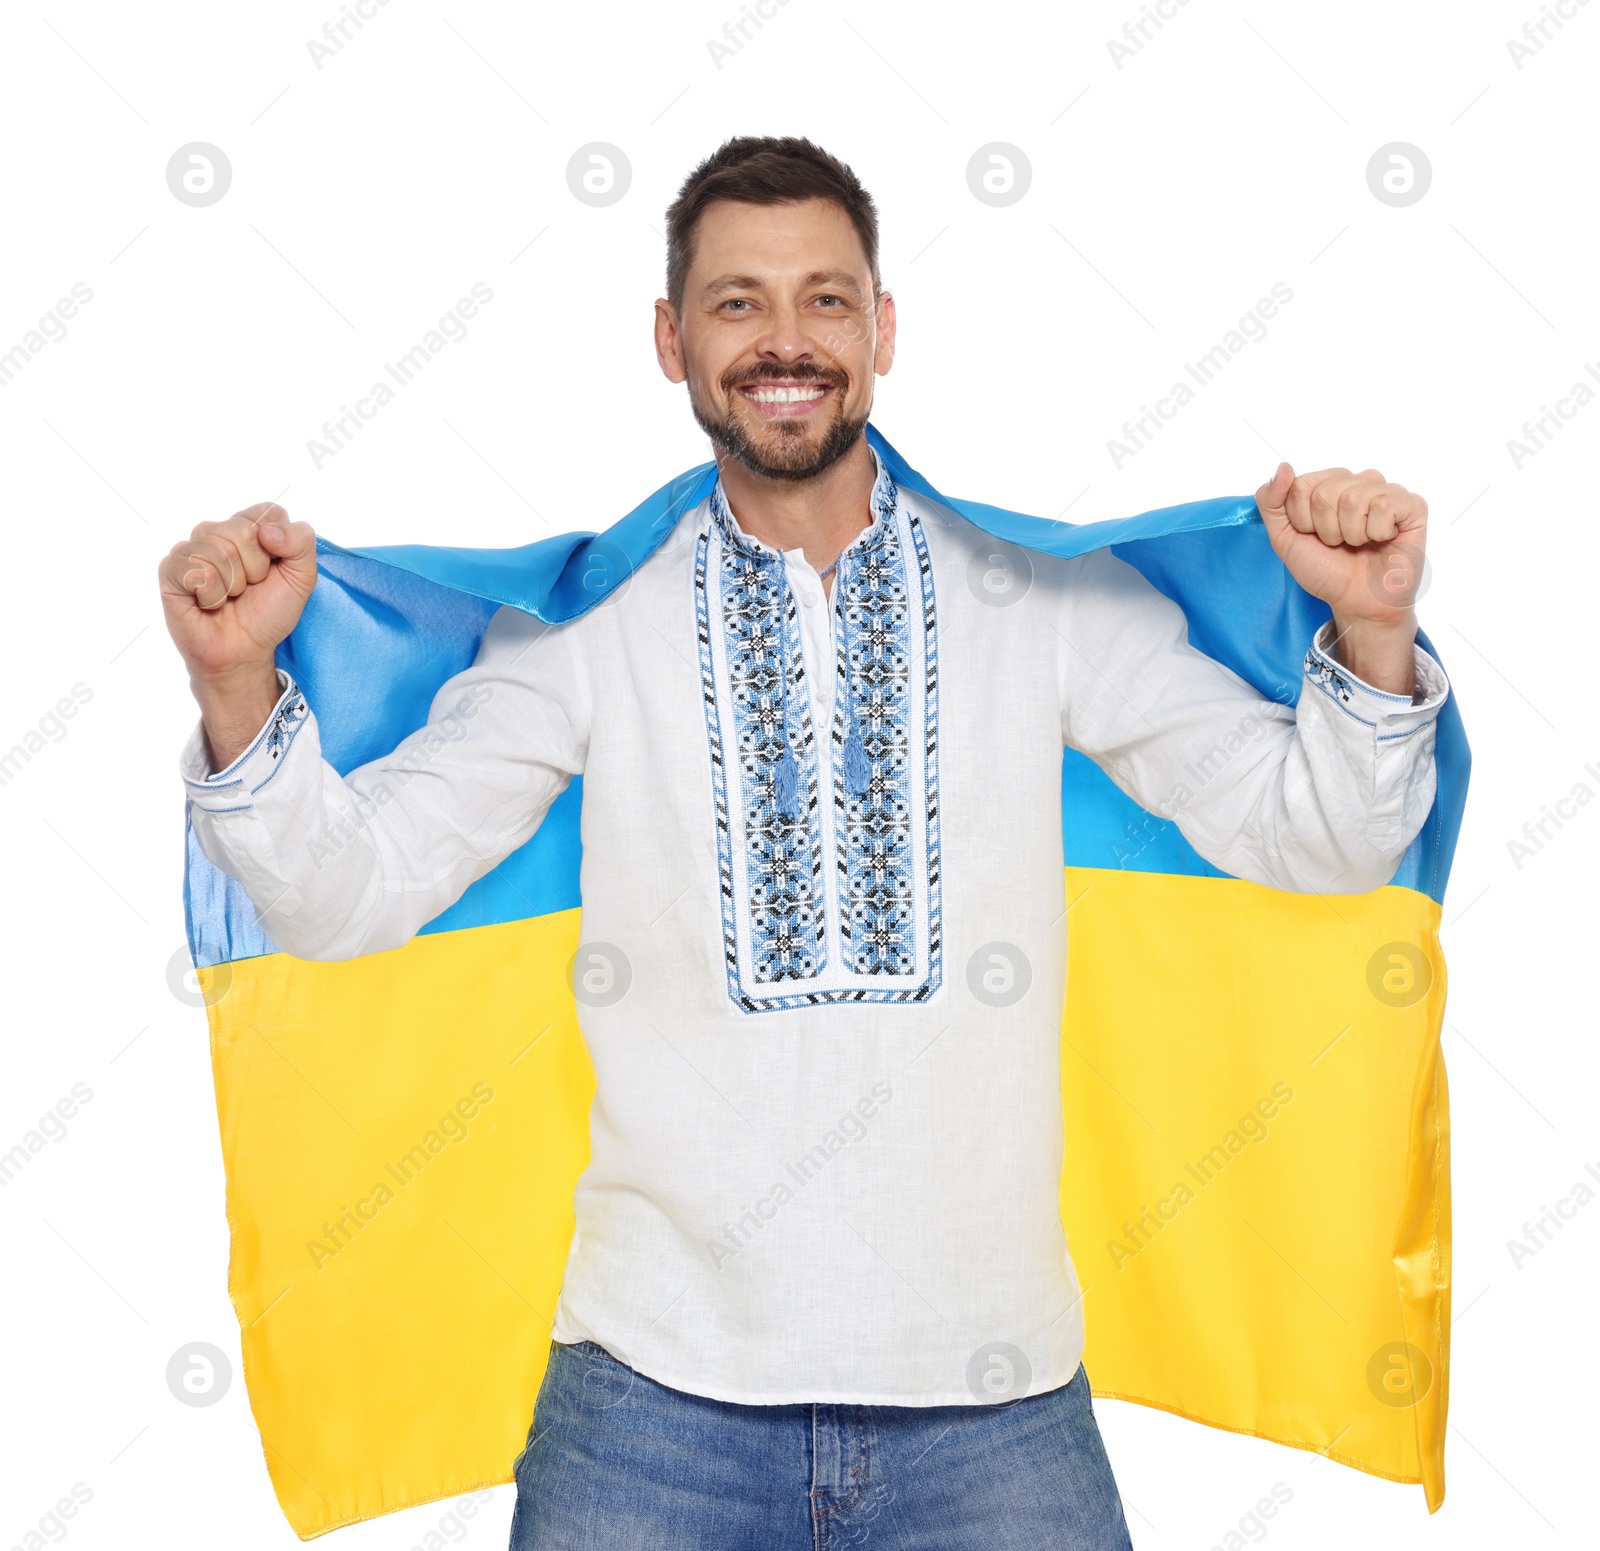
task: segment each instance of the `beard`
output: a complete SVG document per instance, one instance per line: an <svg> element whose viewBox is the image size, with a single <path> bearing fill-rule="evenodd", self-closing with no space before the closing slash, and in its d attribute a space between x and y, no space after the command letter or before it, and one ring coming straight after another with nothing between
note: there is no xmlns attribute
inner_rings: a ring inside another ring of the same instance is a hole
<svg viewBox="0 0 1600 1551"><path fill-rule="evenodd" d="M834 407L831 420L813 444L809 425L779 418L771 422L760 446L730 409L726 417L719 420L702 408L691 393L691 407L697 421L714 446L757 475L770 479L798 482L816 477L849 452L863 432L868 418L850 419L844 411L844 395L850 381L844 373L806 365L784 368L772 363L763 363L755 369L743 369L725 374L718 384L731 405L739 387L765 380L818 383L834 388Z"/></svg>

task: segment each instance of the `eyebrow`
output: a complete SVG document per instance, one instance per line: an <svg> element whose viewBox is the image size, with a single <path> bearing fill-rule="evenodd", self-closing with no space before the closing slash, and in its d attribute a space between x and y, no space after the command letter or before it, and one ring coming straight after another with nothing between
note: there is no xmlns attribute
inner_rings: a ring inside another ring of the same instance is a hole
<svg viewBox="0 0 1600 1551"><path fill-rule="evenodd" d="M735 290L764 290L764 282L756 276L730 274L721 276L704 286L704 294L708 296L718 295Z"/></svg>
<svg viewBox="0 0 1600 1551"><path fill-rule="evenodd" d="M848 271L837 269L814 270L802 277L801 285L806 286L828 285L858 298L863 294L857 278ZM765 281L758 276L730 274L717 277L705 286L702 294L708 298L739 290L764 291L767 287Z"/></svg>

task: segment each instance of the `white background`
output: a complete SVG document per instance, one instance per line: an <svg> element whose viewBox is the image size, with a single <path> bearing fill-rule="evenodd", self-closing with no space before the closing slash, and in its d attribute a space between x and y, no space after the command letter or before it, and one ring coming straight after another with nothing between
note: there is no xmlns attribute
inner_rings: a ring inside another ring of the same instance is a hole
<svg viewBox="0 0 1600 1551"><path fill-rule="evenodd" d="M879 200L902 345L874 418L909 458L949 492L1079 521L1258 486L1280 453L1300 468L1373 465L1428 496L1434 573L1422 616L1452 676L1476 751L1472 795L1445 915L1455 1178L1456 1312L1447 1505L1314 1457L1107 1401L1098 1410L1140 1549L1214 1546L1278 1480L1294 1492L1266 1535L1274 1547L1576 1545L1592 1535L1600 1201L1517 1269L1506 1242L1600 1161L1591 980L1600 804L1589 805L1518 868L1506 843L1579 781L1600 793L1600 736L1586 643L1594 605L1596 403L1518 470L1506 442L1600 361L1594 200L1600 3L1585 6L1518 70L1507 47L1537 3L1295 5L1192 0L1118 69L1107 47L1138 3L974 7L792 0L720 70L708 50L736 2L539 8L391 0L319 70L305 45L338 6L8 5L0 16L1 352L80 281L94 299L0 391L5 591L0 748L10 747L80 683L93 699L0 790L7 960L0 1152L80 1081L94 1097L1 1195L0 1546L18 1540L78 1480L95 1495L68 1527L74 1546L283 1547L294 1542L273 1501L238 1370L204 1015L168 979L182 941L178 748L194 715L157 607L156 560L191 525L274 495L336 541L505 545L610 521L706 450L682 397L657 374L648 331L662 271L662 213L685 172L729 133L806 132L852 163ZM318 471L306 442L479 280L495 298L413 386ZM1119 472L1105 444L1278 281L1294 291L1269 330ZM165 1386L168 1357L197 1340L233 1356L233 1388L209 1409L180 1406ZM567 159L589 140L621 146L634 171L626 197L596 210L568 192ZM968 192L967 159L990 140L1022 147L1034 172L1026 198L992 209ZM197 139L224 149L234 178L219 203L191 209L168 192L168 158ZM1434 177L1424 199L1395 209L1368 190L1367 160L1391 140L1422 147ZM446 1503L339 1532L340 1546L405 1549L440 1522ZM503 1546L513 1494L502 1487L468 1541Z"/></svg>

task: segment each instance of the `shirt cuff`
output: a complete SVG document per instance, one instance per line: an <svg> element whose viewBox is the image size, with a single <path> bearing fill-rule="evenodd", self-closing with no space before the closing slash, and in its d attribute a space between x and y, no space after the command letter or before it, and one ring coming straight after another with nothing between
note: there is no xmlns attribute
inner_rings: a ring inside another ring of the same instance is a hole
<svg viewBox="0 0 1600 1551"><path fill-rule="evenodd" d="M247 748L222 771L208 774L209 754L202 727L197 726L180 756L180 771L189 800L210 814L246 811L254 806L254 797L280 772L298 733L310 716L308 705L290 675L281 668L276 670L281 694L266 722Z"/></svg>
<svg viewBox="0 0 1600 1551"><path fill-rule="evenodd" d="M1372 729L1380 742L1408 736L1434 722L1451 689L1442 667L1424 648L1414 645L1414 672L1416 689L1411 696L1381 691L1353 674L1332 656L1333 622L1330 618L1316 633L1303 661L1306 682L1354 720Z"/></svg>

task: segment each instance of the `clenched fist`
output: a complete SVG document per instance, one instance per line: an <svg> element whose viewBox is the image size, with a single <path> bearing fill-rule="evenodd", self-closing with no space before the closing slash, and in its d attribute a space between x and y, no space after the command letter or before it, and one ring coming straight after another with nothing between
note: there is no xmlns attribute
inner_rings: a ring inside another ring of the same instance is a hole
<svg viewBox="0 0 1600 1551"><path fill-rule="evenodd" d="M1428 510L1426 500L1371 469L1357 474L1341 467L1297 476L1289 464L1281 463L1272 478L1256 492L1256 501L1274 549L1301 587L1330 604L1335 621L1334 656L1364 681L1392 694L1412 694L1414 685L1415 598L1421 584Z"/></svg>
<svg viewBox="0 0 1600 1551"><path fill-rule="evenodd" d="M291 522L282 507L261 502L222 522L202 522L163 559L159 570L166 625L187 666L211 748L213 769L221 769L241 753L265 721L280 695L274 665L274 650L295 626L317 578L315 536L308 524Z"/></svg>

